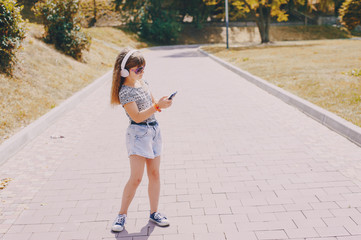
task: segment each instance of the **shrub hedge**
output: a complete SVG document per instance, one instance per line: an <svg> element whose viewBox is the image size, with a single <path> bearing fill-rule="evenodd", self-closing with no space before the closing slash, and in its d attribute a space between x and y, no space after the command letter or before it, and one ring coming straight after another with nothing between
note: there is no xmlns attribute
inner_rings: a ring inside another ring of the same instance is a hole
<svg viewBox="0 0 361 240"><path fill-rule="evenodd" d="M4 73L11 74L14 66L16 62L16 52L21 46L22 41L25 37L25 23L20 14L21 8L17 4L16 0L0 0L0 72Z"/></svg>
<svg viewBox="0 0 361 240"><path fill-rule="evenodd" d="M36 4L33 10L37 16L41 17L45 28L45 42L54 44L56 48L62 51L66 54L78 60L82 59L82 50L89 50L91 40L89 36L82 32L80 23L81 19L79 13L79 0L46 0L36 3Z"/></svg>

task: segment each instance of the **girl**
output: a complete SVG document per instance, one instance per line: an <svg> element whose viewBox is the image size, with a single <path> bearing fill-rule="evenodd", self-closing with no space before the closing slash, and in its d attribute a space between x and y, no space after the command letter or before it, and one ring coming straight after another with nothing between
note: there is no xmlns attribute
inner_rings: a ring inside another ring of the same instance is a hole
<svg viewBox="0 0 361 240"><path fill-rule="evenodd" d="M128 208L142 179L145 165L147 166L147 172L149 180L148 191L150 206L150 220L161 226L168 226L169 222L167 218L158 212L158 206L160 191L160 179L159 175L160 159L162 144L160 129L154 115L157 111L161 113L161 109L167 108L172 105L172 100L168 100L168 97L162 97L157 103L148 88L148 83L142 79L146 61L139 51L135 50L124 49L118 56L116 60L113 72L113 78L111 90L111 104L116 105L121 104L125 110L130 122L129 126L126 133L126 143L130 164L131 174L123 192L121 208L112 226L112 230L118 232L123 231L128 209Z"/></svg>

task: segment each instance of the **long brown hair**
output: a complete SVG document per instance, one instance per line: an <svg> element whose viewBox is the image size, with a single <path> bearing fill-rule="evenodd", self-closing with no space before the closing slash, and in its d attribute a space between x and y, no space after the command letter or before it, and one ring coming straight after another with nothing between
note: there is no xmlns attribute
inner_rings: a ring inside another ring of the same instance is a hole
<svg viewBox="0 0 361 240"><path fill-rule="evenodd" d="M120 103L119 96L119 92L121 88L125 81L125 78L121 76L121 64L123 60L126 55L131 49L127 48L120 52L116 59L113 71L113 77L111 91L111 104L114 105L119 105ZM134 67L146 66L145 65L146 61L142 55L139 51L135 51L129 58L124 68L128 70Z"/></svg>

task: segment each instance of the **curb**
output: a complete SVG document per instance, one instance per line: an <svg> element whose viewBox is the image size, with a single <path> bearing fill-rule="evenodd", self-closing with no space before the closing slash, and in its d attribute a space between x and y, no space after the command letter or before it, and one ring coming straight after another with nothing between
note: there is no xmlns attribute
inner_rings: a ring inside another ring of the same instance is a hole
<svg viewBox="0 0 361 240"><path fill-rule="evenodd" d="M318 122L339 134L348 139L357 145L361 147L361 128L332 113L309 102L278 87L264 80L236 67L233 65L199 48L198 47L198 51L199 51L225 67L235 73L264 90L285 102L286 103L295 107Z"/></svg>
<svg viewBox="0 0 361 240"><path fill-rule="evenodd" d="M171 50L175 49L192 48L198 48L202 45L202 46L205 44L190 44L188 45L171 45L161 46L157 46L145 48L145 49L157 51L155 50Z"/></svg>
<svg viewBox="0 0 361 240"><path fill-rule="evenodd" d="M105 84L106 80L112 75L112 71L110 71L105 74L99 78L94 81L90 84L67 99L58 106L53 109L11 137L0 145L0 165L1 165L12 156L28 143L43 132L57 120L66 113L75 108L75 106L79 103L96 89L103 84Z"/></svg>

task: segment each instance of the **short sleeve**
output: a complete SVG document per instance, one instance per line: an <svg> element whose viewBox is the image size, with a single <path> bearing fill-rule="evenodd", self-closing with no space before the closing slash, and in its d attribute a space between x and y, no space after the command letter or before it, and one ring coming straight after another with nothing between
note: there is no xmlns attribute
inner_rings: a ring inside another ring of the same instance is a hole
<svg viewBox="0 0 361 240"><path fill-rule="evenodd" d="M137 101L136 100L136 93L134 91L127 89L121 89L119 93L119 99L122 106L123 106L128 103L133 102Z"/></svg>

